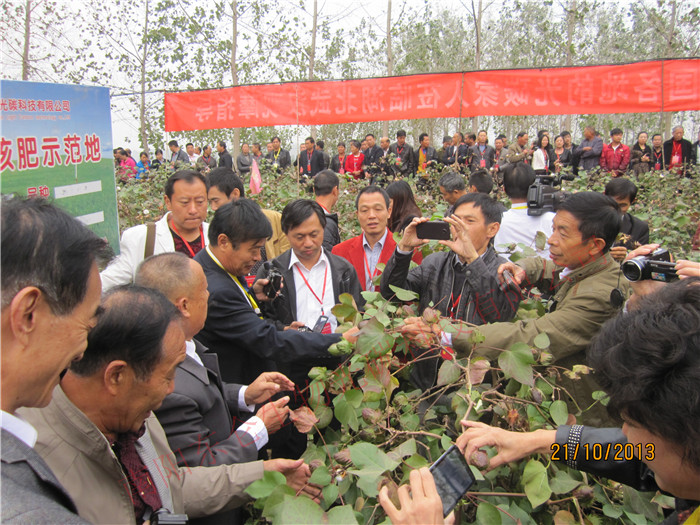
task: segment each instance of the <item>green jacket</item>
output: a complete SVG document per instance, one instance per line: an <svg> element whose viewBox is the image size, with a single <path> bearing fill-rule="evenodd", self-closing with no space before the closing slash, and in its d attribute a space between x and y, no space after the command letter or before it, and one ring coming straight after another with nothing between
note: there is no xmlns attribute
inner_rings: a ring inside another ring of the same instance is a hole
<svg viewBox="0 0 700 525"><path fill-rule="evenodd" d="M522 320L512 323L494 323L478 327L479 332L485 336L485 342L476 348L476 353L495 361L500 353L497 349L506 349L518 341L532 344L535 337L540 333L547 333L550 340L550 349L556 365L570 369L574 364L586 364L586 349L591 340L599 331L603 323L618 314L620 308L614 308L610 302L611 291L618 287L626 298L629 291L629 285L625 278L620 279L619 264L608 254L571 272L564 278L559 277L563 268L556 265L551 261L536 257L523 259L517 262L527 273L527 281L523 284L536 286L540 291L554 291L548 313L537 319ZM583 375L582 379L573 381L563 376L558 383L569 391L582 409L588 407L593 401L591 394L600 388L590 375ZM604 408L599 404L591 410L585 413L582 418L585 424L596 426L612 423ZM454 337L453 344L458 354L468 355L471 350L468 334L461 334Z"/></svg>

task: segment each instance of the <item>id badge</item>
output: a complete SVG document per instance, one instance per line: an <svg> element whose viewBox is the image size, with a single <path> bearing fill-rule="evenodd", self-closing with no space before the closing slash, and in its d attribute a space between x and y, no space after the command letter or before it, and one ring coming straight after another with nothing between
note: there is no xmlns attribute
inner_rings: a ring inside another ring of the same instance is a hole
<svg viewBox="0 0 700 525"><path fill-rule="evenodd" d="M273 165L274 168L278 168L278 163L276 162L274 162Z"/></svg>
<svg viewBox="0 0 700 525"><path fill-rule="evenodd" d="M674 155L672 158L672 163L675 164L679 164L680 162L680 157L678 155Z"/></svg>
<svg viewBox="0 0 700 525"><path fill-rule="evenodd" d="M480 166L481 168L485 168L486 162L485 164L485 159L481 159L480 162Z"/></svg>
<svg viewBox="0 0 700 525"><path fill-rule="evenodd" d="M339 170L339 174L344 174L345 172L344 168L340 168Z"/></svg>
<svg viewBox="0 0 700 525"><path fill-rule="evenodd" d="M331 334L332 332L330 323L326 323L323 328L321 332L323 334Z"/></svg>
<svg viewBox="0 0 700 525"><path fill-rule="evenodd" d="M660 163L657 162L655 165L655 170L661 170L661 166Z"/></svg>
<svg viewBox="0 0 700 525"><path fill-rule="evenodd" d="M252 287L256 279L256 276L254 275L246 275L245 278L247 285L249 288Z"/></svg>

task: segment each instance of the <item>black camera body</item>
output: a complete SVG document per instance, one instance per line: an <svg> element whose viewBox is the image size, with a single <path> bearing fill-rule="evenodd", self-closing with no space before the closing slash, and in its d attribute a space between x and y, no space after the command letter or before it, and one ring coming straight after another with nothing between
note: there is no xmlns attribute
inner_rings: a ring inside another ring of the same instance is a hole
<svg viewBox="0 0 700 525"><path fill-rule="evenodd" d="M675 263L671 261L671 256L667 249L659 248L649 255L635 257L622 263L621 268L623 275L631 282L635 282L643 280L652 280L664 282L670 282L678 279L675 267Z"/></svg>
<svg viewBox="0 0 700 525"><path fill-rule="evenodd" d="M280 291L283 277L279 270L273 265L269 261L265 261L264 266L267 273L266 277L270 282L263 287L263 293L270 299L274 299Z"/></svg>
<svg viewBox="0 0 700 525"><path fill-rule="evenodd" d="M562 180L574 180L573 174L561 174L557 177L546 175L540 175L536 176L535 182L529 187L527 197L528 215L533 216L540 216L544 213L550 211L556 212L563 201L567 198L569 194L560 190L555 190L555 187L561 185Z"/></svg>

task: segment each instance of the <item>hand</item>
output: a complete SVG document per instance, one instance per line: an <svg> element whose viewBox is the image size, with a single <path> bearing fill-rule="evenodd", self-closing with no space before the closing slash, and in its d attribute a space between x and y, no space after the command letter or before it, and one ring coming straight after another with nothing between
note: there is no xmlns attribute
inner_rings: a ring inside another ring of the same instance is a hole
<svg viewBox="0 0 700 525"><path fill-rule="evenodd" d="M582 151L589 151L593 149L591 148L593 147L590 146L582 148Z"/></svg>
<svg viewBox="0 0 700 525"><path fill-rule="evenodd" d="M405 319L404 325L400 327L401 333L411 341L421 347L428 347L437 344L441 341L442 330L438 324L429 324L421 317L410 317Z"/></svg>
<svg viewBox="0 0 700 525"><path fill-rule="evenodd" d="M624 261L627 255L627 248L623 246L614 246L610 248L610 253L614 260L618 262Z"/></svg>
<svg viewBox="0 0 700 525"><path fill-rule="evenodd" d="M449 222L453 240L441 240L439 243L448 247L458 255L462 262L469 264L476 260L479 256L468 233L465 223L458 217L453 215L444 218L445 222Z"/></svg>
<svg viewBox="0 0 700 525"><path fill-rule="evenodd" d="M404 230L403 236L399 242L398 247L401 250L406 252L411 251L428 243L429 241L418 238L416 232L416 226L421 223L428 222L430 219L426 217L415 217Z"/></svg>
<svg viewBox="0 0 700 525"><path fill-rule="evenodd" d="M641 159L642 162L648 162L650 160L649 156L645 154Z"/></svg>
<svg viewBox="0 0 700 525"><path fill-rule="evenodd" d="M648 244L640 246L629 252L625 258L625 260L629 260L635 257L642 255L649 255L658 248L659 248L660 244L654 243L652 244Z"/></svg>
<svg viewBox="0 0 700 525"><path fill-rule="evenodd" d="M678 277L681 279L689 277L700 277L700 263L686 260L678 260L675 267Z"/></svg>
<svg viewBox="0 0 700 525"><path fill-rule="evenodd" d="M304 323L298 321L294 321L289 325L284 327L284 331L291 330L297 330L305 326Z"/></svg>
<svg viewBox="0 0 700 525"><path fill-rule="evenodd" d="M500 265L497 270L497 274L500 282L505 283L506 282L502 272L507 271L512 275L514 281L520 286L526 277L526 273L524 269L512 262L507 262Z"/></svg>
<svg viewBox="0 0 700 525"><path fill-rule="evenodd" d="M321 488L317 486L308 483L311 474L309 466L304 463L303 459L292 460L288 459L275 459L262 462L265 471L276 471L282 473L287 478L287 485L294 489L298 495L303 493L318 503L320 502Z"/></svg>
<svg viewBox="0 0 700 525"><path fill-rule="evenodd" d="M249 385L245 392L244 398L247 405L256 404L266 401L273 395L282 390L294 391L295 384L284 375L278 372L264 372Z"/></svg>
<svg viewBox="0 0 700 525"><path fill-rule="evenodd" d="M273 433L280 429L282 425L286 420L289 413L289 407L286 406L290 399L289 396L285 396L277 400L266 404L261 407L256 414L263 422L269 434Z"/></svg>
<svg viewBox="0 0 700 525"><path fill-rule="evenodd" d="M460 422L466 429L464 433L458 437L456 444L469 463L473 453L483 447L494 446L497 450L497 455L491 458L487 472L506 463L519 460L534 453L551 453L551 445L556 439L556 430L541 430L533 432L511 432L498 427L493 427L480 422L463 420Z"/></svg>
<svg viewBox="0 0 700 525"><path fill-rule="evenodd" d="M262 278L255 281L253 285L252 290L254 294L257 301L267 301L271 300L266 296L268 295L263 292L263 289L271 280Z"/></svg>
<svg viewBox="0 0 700 525"><path fill-rule="evenodd" d="M354 344L357 340L359 336L359 334L361 330L358 326L354 326L342 334L343 338L350 342Z"/></svg>
<svg viewBox="0 0 700 525"><path fill-rule="evenodd" d="M398 489L398 493L401 509L397 509L389 497L387 487L382 487L379 493L379 502L394 525L431 525L444 523L442 502L436 488L433 476L427 467L415 469L410 472L410 485L403 485Z"/></svg>

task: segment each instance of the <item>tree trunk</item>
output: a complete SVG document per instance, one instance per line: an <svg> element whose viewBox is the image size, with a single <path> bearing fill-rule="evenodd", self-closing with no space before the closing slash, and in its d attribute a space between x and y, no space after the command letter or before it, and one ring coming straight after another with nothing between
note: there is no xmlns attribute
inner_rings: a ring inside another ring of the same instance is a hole
<svg viewBox="0 0 700 525"><path fill-rule="evenodd" d="M387 27L386 31L387 37L387 76L393 76L393 64L394 60L392 48L391 21L391 0L388 0L387 15ZM382 132L383 136L389 136L389 122L385 120L382 126Z"/></svg>
<svg viewBox="0 0 700 525"><path fill-rule="evenodd" d="M566 57L566 65L571 67L572 63L573 54L572 51L576 19L576 0L570 0L569 6L567 10L567 34ZM571 115L567 114L564 119L563 128L566 130L571 131Z"/></svg>
<svg viewBox="0 0 700 525"><path fill-rule="evenodd" d="M233 0L231 5L232 7L232 36L231 51L230 64L232 79L232 86L238 86L237 59L237 23L238 19L237 0ZM233 159L236 160L240 152L240 128L234 128L233 143Z"/></svg>
<svg viewBox="0 0 700 525"><path fill-rule="evenodd" d="M666 50L664 58L672 58L674 54L673 51L673 42L675 35L675 30L677 14L677 5L676 0L671 0L671 18L668 34ZM670 138L673 113L667 112L662 115L662 128L664 131L664 138Z"/></svg>
<svg viewBox="0 0 700 525"><path fill-rule="evenodd" d="M479 0L478 13L474 4L474 0L471 1L473 18L474 19L476 43L475 48L475 69L480 71L481 45L481 37L482 15L482 0ZM472 117L472 133L478 133L478 117Z"/></svg>
<svg viewBox="0 0 700 525"><path fill-rule="evenodd" d="M149 0L146 0L145 7L145 12L143 30L143 51L141 61L140 97L139 117L140 125L140 132L141 146L142 150L148 153L149 149L148 144L148 139L146 127L146 78L148 47L148 38L147 34L148 30L149 4Z"/></svg>
<svg viewBox="0 0 700 525"><path fill-rule="evenodd" d="M26 0L25 15L25 20L24 43L22 61L22 80L26 81L29 77L29 60L30 38L31 3L31 0Z"/></svg>
<svg viewBox="0 0 700 525"><path fill-rule="evenodd" d="M314 66L316 46L317 28L318 11L317 10L317 0L314 0L313 7L312 27L311 38L311 44L309 56L309 67L308 80L313 81ZM316 127L312 125L310 129L310 133L312 138L316 139Z"/></svg>

